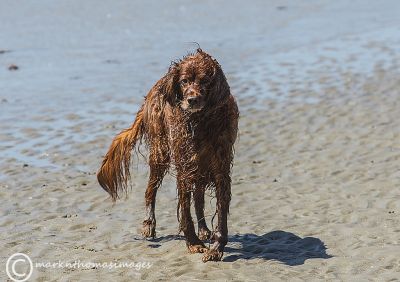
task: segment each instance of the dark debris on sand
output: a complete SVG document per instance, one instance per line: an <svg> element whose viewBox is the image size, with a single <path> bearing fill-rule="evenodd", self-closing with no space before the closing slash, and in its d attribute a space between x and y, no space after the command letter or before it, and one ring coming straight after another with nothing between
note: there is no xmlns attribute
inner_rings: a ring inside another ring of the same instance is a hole
<svg viewBox="0 0 400 282"><path fill-rule="evenodd" d="M8 70L11 71L15 71L19 69L20 68L16 65L14 64L10 64L12 65L9 65Z"/></svg>

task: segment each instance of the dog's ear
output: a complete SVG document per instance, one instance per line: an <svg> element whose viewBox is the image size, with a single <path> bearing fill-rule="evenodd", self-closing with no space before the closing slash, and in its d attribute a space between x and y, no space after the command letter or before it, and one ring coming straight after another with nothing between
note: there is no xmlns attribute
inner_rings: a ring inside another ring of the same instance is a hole
<svg viewBox="0 0 400 282"><path fill-rule="evenodd" d="M179 85L179 67L177 64L173 64L169 69L168 73L164 76L163 81L161 87L162 94L164 95L165 99L170 105L175 106L182 97Z"/></svg>
<svg viewBox="0 0 400 282"><path fill-rule="evenodd" d="M215 63L213 70L213 73L211 77L211 83L210 92L207 98L211 106L216 105L227 98L230 94L230 89L225 76L221 68L218 63Z"/></svg>

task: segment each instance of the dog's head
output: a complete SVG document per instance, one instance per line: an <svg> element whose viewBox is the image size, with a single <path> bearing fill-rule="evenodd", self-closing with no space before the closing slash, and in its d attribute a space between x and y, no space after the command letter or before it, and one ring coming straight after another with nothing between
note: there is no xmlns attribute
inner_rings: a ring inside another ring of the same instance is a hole
<svg viewBox="0 0 400 282"><path fill-rule="evenodd" d="M193 113L201 111L205 107L215 104L226 95L229 88L226 79L218 62L199 48L196 53L184 57L181 61L173 63L165 77L164 94L168 102L174 106L179 106L185 111L189 113Z"/></svg>

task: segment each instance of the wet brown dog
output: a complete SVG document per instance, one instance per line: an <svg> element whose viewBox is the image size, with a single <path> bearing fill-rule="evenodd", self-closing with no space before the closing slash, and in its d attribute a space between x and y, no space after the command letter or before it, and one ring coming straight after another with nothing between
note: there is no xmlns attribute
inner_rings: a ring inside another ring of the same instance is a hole
<svg viewBox="0 0 400 282"><path fill-rule="evenodd" d="M199 48L195 54L188 55L178 62L172 63L167 74L156 83L148 94L131 127L124 130L115 137L105 157L97 176L100 184L111 196L114 201L118 198L121 192L126 192L130 174L129 170L131 151L143 138L149 150L150 175L145 196L147 216L143 223L143 236L154 237L156 224L155 213L155 201L157 190L161 185L164 176L172 168L176 174L179 201L178 210L180 228L184 233L189 253L204 253L203 262L221 260L228 237L227 219L231 197L231 180L230 173L234 154L233 146L237 136L239 111L222 69L216 60ZM217 201L217 212L218 224L213 234L207 227L204 215L204 191L209 188L215 190ZM194 199L195 209L198 222L198 235L196 235L190 209L192 194ZM213 241L211 248L207 249L202 241L209 238Z"/></svg>

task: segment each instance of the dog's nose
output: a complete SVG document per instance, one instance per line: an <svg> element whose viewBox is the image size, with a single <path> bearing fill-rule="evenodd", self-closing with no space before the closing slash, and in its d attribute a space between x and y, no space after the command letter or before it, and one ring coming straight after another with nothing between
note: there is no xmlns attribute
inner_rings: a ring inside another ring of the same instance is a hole
<svg viewBox="0 0 400 282"><path fill-rule="evenodd" d="M188 97L187 100L190 106L192 106L196 105L198 101L198 97Z"/></svg>

